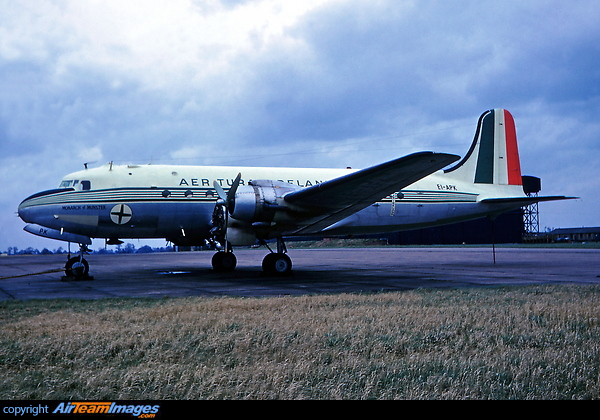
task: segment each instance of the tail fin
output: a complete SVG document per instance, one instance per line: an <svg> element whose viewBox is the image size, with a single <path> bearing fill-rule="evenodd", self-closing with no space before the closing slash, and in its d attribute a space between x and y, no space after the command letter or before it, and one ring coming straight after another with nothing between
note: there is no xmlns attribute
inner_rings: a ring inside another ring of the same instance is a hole
<svg viewBox="0 0 600 420"><path fill-rule="evenodd" d="M503 109L493 109L483 113L479 120L474 140L466 156L455 166L445 171L453 177L466 181L478 184L522 185L520 164L514 119L508 111Z"/></svg>

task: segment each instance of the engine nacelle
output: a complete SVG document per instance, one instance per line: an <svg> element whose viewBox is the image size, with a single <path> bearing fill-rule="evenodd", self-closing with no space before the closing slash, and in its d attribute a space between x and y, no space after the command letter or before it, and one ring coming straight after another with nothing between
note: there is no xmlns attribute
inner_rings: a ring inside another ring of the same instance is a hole
<svg viewBox="0 0 600 420"><path fill-rule="evenodd" d="M264 222L272 222L277 212L286 211L287 207L284 205L282 197L285 193L296 190L300 188L284 182L268 180L253 180L246 186L240 186L237 190L234 200L233 208L230 209L232 218L249 223Z"/></svg>
<svg viewBox="0 0 600 420"><path fill-rule="evenodd" d="M250 246L255 244L257 239L255 233L244 229L233 227L229 227L227 231L227 240L234 246Z"/></svg>
<svg viewBox="0 0 600 420"><path fill-rule="evenodd" d="M234 219L249 222L258 221L256 217L260 217L260 208L262 207L260 204L261 199L259 190L253 186L240 186L236 192L233 205L230 209L231 215Z"/></svg>

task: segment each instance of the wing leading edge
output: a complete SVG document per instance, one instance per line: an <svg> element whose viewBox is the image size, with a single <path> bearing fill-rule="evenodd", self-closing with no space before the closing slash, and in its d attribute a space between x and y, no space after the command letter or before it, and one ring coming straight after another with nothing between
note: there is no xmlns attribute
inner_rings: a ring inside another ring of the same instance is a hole
<svg viewBox="0 0 600 420"><path fill-rule="evenodd" d="M300 190L288 193L283 198L287 203L320 215L307 220L304 226L294 232L294 234L308 234L317 233L334 223L364 208L393 193L402 189L460 159L457 155L429 152L419 152L371 167Z"/></svg>

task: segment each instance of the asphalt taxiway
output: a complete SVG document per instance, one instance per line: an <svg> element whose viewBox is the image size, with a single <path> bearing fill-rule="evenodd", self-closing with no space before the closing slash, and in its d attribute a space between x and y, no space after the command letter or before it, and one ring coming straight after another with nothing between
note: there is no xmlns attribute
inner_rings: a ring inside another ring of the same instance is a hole
<svg viewBox="0 0 600 420"><path fill-rule="evenodd" d="M293 275L279 278L263 276L261 262L267 250L250 249L237 251L238 266L234 272L220 273L213 271L210 263L213 253L208 251L198 252L137 254L95 254L87 256L93 281L61 281L66 255L10 256L0 257L0 300L63 298L90 299L117 297L251 296L267 296L371 292L408 290L418 288L444 288L544 284L600 284L600 249L497 248L494 256L491 248L414 248L371 248L317 249L291 249L289 254L293 262Z"/></svg>

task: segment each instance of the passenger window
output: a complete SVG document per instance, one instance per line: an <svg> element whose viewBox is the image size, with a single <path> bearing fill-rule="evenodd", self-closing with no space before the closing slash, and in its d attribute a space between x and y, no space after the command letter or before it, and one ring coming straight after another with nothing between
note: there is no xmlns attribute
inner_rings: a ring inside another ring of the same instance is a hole
<svg viewBox="0 0 600 420"><path fill-rule="evenodd" d="M81 187L81 190L90 190L91 188L91 182L88 180L82 180L80 183Z"/></svg>

